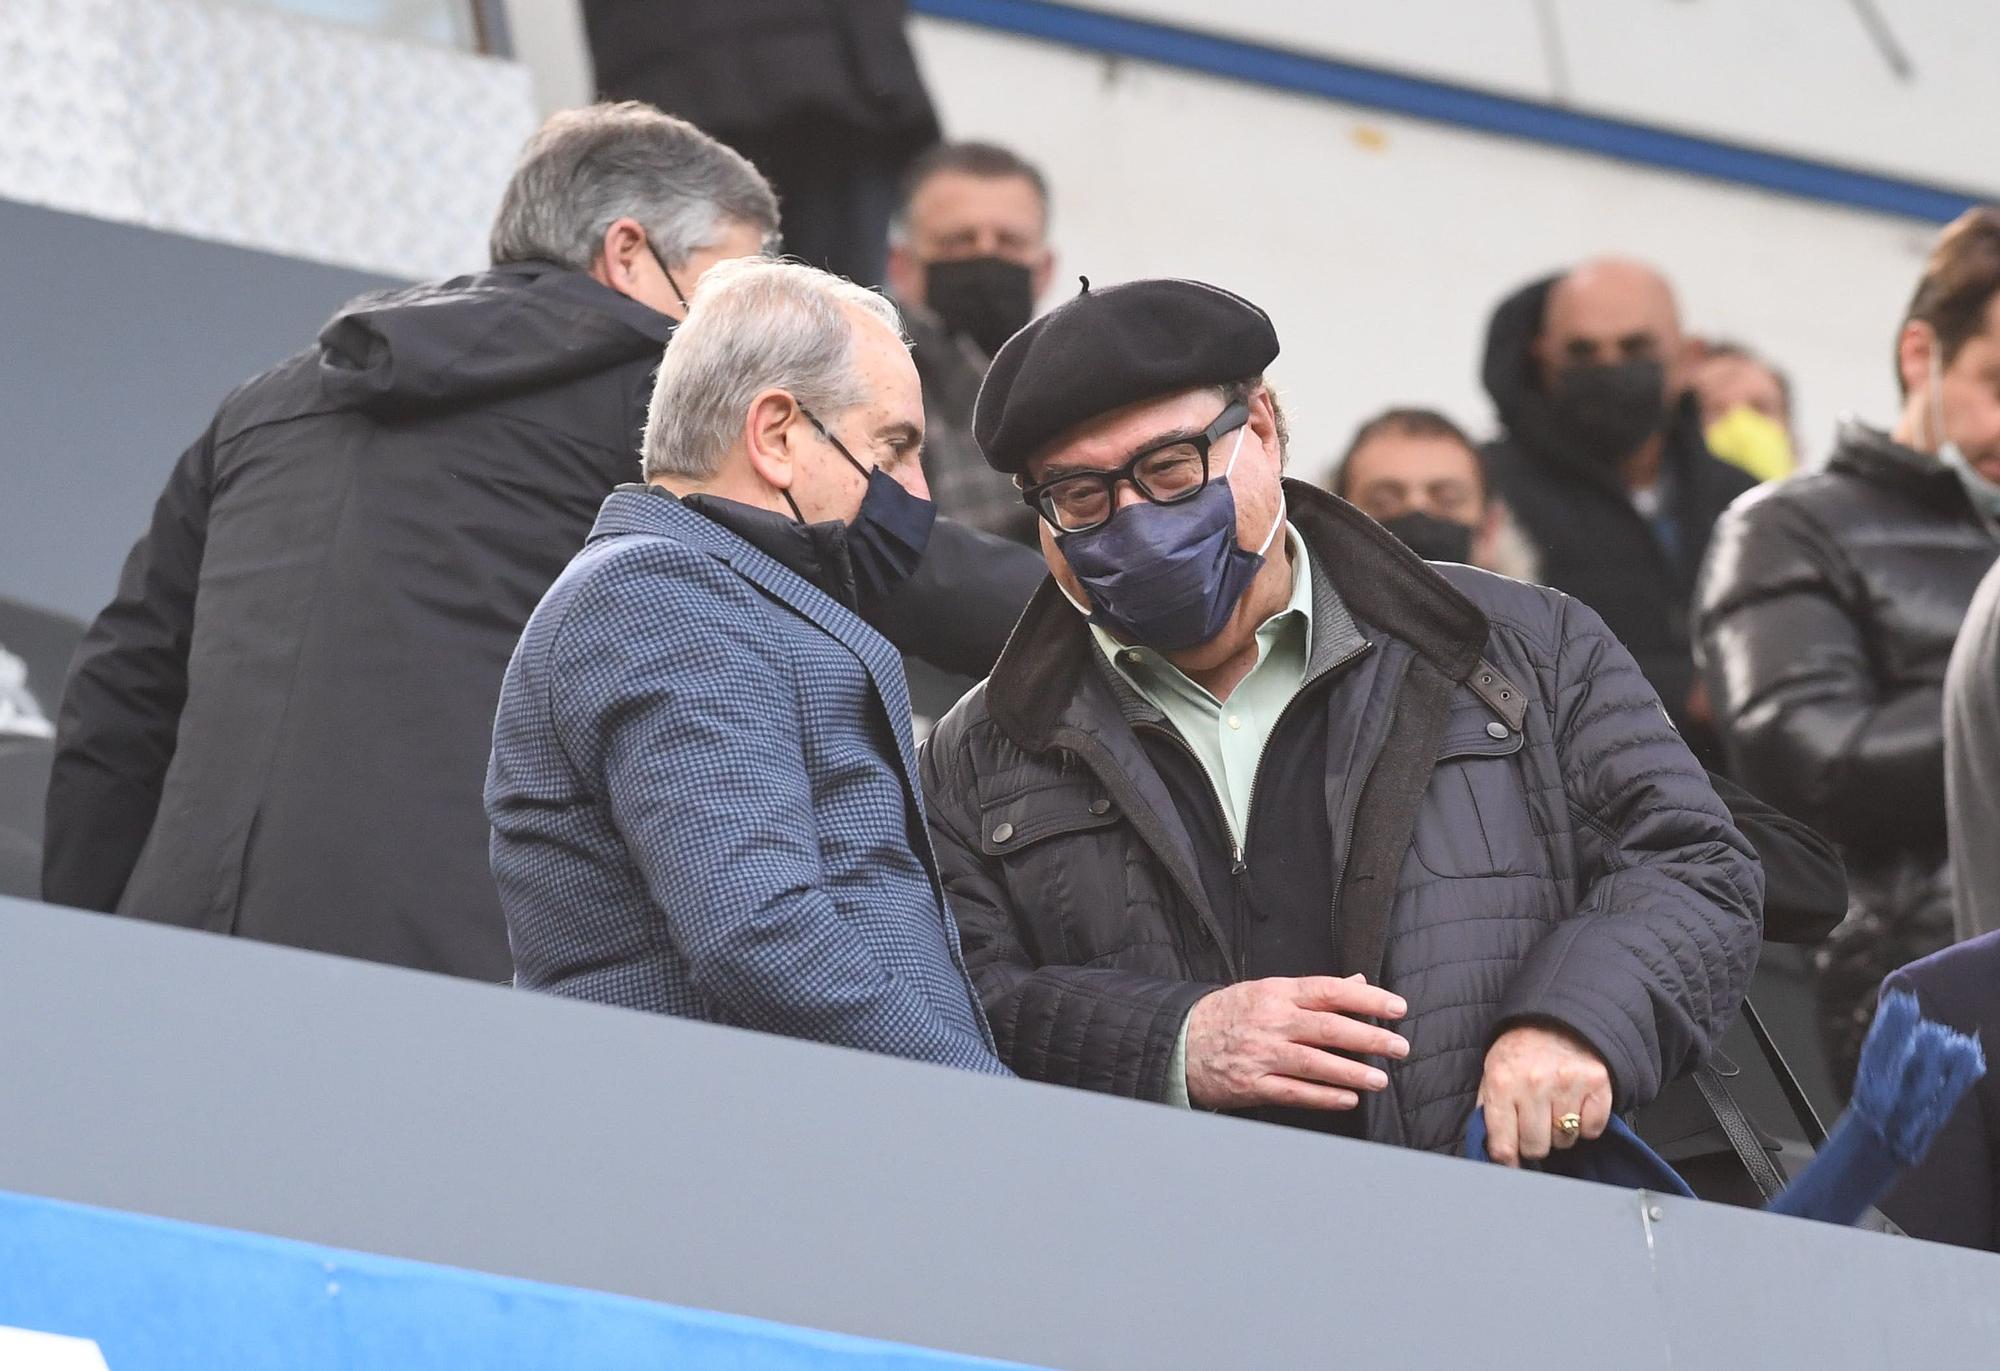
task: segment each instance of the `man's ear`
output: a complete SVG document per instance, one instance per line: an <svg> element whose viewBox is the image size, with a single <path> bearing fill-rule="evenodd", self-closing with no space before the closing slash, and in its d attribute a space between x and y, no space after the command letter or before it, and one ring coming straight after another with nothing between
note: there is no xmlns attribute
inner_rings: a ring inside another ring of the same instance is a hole
<svg viewBox="0 0 2000 1371"><path fill-rule="evenodd" d="M779 490L790 490L795 476L795 453L793 441L801 411L794 397L787 391L774 388L760 392L752 402L746 415L744 437L751 467L765 483Z"/></svg>
<svg viewBox="0 0 2000 1371"><path fill-rule="evenodd" d="M1031 282L1034 296L1037 303L1045 295L1054 276L1057 264L1057 258L1053 250L1045 248L1038 261L1031 269Z"/></svg>
<svg viewBox="0 0 2000 1371"><path fill-rule="evenodd" d="M1705 339L1695 335L1684 336L1669 360L1669 386L1672 397L1677 397L1692 389L1699 366L1709 357L1709 347Z"/></svg>
<svg viewBox="0 0 2000 1371"><path fill-rule="evenodd" d="M638 256L646 251L647 239L644 229L635 219L624 217L613 221L606 229L589 274L601 283L628 296L634 295L636 289L635 264Z"/></svg>
<svg viewBox="0 0 2000 1371"><path fill-rule="evenodd" d="M1933 325L1917 320L1909 320L1902 326L1897 343L1897 364L1905 396L1914 395L1927 389L1931 373L1932 352L1939 345Z"/></svg>
<svg viewBox="0 0 2000 1371"><path fill-rule="evenodd" d="M1278 426L1272 393L1268 387L1260 384L1253 389L1247 400L1249 411L1248 428L1269 453L1275 454L1278 470L1283 471L1286 456L1278 434Z"/></svg>
<svg viewBox="0 0 2000 1371"><path fill-rule="evenodd" d="M926 277L923 265L905 242L894 242L889 249L886 268L886 281L892 293L899 299L912 304L926 305Z"/></svg>

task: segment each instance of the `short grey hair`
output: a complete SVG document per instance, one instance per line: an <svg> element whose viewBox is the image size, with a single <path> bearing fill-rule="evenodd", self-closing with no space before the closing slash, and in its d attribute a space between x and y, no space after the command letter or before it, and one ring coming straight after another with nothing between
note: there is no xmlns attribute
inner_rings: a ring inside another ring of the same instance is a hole
<svg viewBox="0 0 2000 1371"><path fill-rule="evenodd" d="M842 278L798 262L746 257L719 263L703 274L657 374L642 442L642 471L646 478L673 477L699 481L713 477L743 430L752 401L765 390L782 389L824 421L870 399L853 363L854 324L845 309L857 309L902 335L900 315L884 297Z"/></svg>
<svg viewBox="0 0 2000 1371"><path fill-rule="evenodd" d="M731 223L745 224L774 239L780 221L777 200L769 183L745 157L690 124L639 101L595 105L556 113L529 139L505 192L491 233L490 250L494 264L543 259L580 271L590 269L599 256L605 232L617 219L631 217L645 228L650 245L670 267L713 243Z"/></svg>

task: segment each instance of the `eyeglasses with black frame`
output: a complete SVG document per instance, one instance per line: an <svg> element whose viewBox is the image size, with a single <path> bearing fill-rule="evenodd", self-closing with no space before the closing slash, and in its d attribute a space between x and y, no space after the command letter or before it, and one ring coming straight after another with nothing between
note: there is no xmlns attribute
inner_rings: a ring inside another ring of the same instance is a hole
<svg viewBox="0 0 2000 1371"><path fill-rule="evenodd" d="M1149 503L1173 505L1197 497L1209 481L1209 453L1216 440L1248 422L1249 406L1245 399L1231 401L1216 419L1201 432L1142 451L1116 470L1074 472L1023 488L1022 497L1057 533L1084 533L1108 523L1117 509L1116 487L1128 481Z"/></svg>

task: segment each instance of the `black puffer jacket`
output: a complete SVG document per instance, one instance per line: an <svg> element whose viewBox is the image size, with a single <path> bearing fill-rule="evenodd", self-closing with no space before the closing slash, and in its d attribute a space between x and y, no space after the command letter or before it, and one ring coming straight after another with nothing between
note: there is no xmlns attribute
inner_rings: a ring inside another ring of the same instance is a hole
<svg viewBox="0 0 2000 1371"><path fill-rule="evenodd" d="M1409 1058L1387 1068L1390 1090L1367 1105L1367 1137L1437 1151L1457 1146L1493 1035L1509 1020L1545 1016L1577 1030L1608 1062L1621 1110L1653 1099L1665 1081L1705 1053L1735 1012L1757 954L1762 871L1634 664L1591 611L1568 597L1461 567L1432 569L1344 501L1288 481L1291 519L1370 646L1337 666L1328 692L1327 836L1336 877L1329 893L1344 972L1362 972L1408 999ZM1005 1060L1023 1076L1143 1098L1166 1098L1168 1065L1187 1010L1240 964L1196 874L1186 832L1086 629L1050 582L1031 604L990 679L941 722L925 752L924 781L934 839L972 971Z"/></svg>
<svg viewBox="0 0 2000 1371"><path fill-rule="evenodd" d="M1718 525L1699 599L1700 649L1734 773L1753 791L1844 845L1853 897L1849 914L1821 954L1821 996L1833 1065L1842 1082L1850 1076L1881 978L1891 969L1946 944L1952 935L1946 874L1942 686L1949 653L1978 583L2000 548L1948 468L1850 420L1826 469L1757 491L1731 508Z"/></svg>
<svg viewBox="0 0 2000 1371"><path fill-rule="evenodd" d="M1482 377L1503 424L1504 434L1486 449L1494 483L1542 557L1541 580L1586 602L1631 652L1686 737L1705 761L1714 761L1711 732L1686 710L1694 674L1689 606L1714 522L1731 501L1755 484L1748 475L1708 453L1692 399L1685 397L1674 412L1662 454L1662 478L1678 533L1676 546L1666 546L1636 507L1614 468L1566 445L1550 418L1549 405L1535 378L1530 346L1541 331L1548 294L1557 278L1549 277L1524 287L1500 305L1490 323Z"/></svg>

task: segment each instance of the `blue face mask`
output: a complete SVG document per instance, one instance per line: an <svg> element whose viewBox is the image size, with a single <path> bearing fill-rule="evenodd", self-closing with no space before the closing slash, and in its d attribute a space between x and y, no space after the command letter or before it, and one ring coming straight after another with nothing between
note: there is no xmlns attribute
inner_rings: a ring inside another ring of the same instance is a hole
<svg viewBox="0 0 2000 1371"><path fill-rule="evenodd" d="M1945 439L1943 402L1941 349L1934 345L1931 351L1931 425L1933 437L1937 440L1937 455L1942 463L1954 471L1974 507L1989 520L2000 520L2000 484L1983 475L1964 454L1956 442Z"/></svg>
<svg viewBox="0 0 2000 1371"><path fill-rule="evenodd" d="M1058 536L1058 546L1089 597L1090 607L1076 607L1106 629L1157 651L1174 652L1209 642L1221 632L1265 562L1264 555L1285 520L1284 501L1259 550L1250 553L1237 543L1237 510L1228 478L1248 427L1239 428L1227 467L1192 499L1169 505L1142 503L1126 506L1099 528Z"/></svg>

